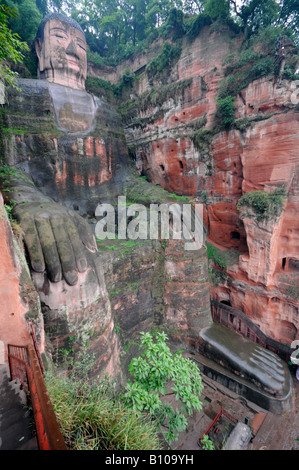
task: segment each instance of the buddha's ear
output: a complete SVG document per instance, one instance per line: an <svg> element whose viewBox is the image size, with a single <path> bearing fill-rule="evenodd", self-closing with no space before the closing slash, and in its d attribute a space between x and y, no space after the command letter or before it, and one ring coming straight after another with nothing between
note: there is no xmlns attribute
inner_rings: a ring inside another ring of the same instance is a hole
<svg viewBox="0 0 299 470"><path fill-rule="evenodd" d="M40 60L41 56L42 46L42 42L40 38L37 38L35 41L35 50L39 60Z"/></svg>
<svg viewBox="0 0 299 470"><path fill-rule="evenodd" d="M41 74L44 70L45 62L43 47L43 41L39 38L38 37L35 41L35 49L38 59L38 76L40 79L40 72Z"/></svg>

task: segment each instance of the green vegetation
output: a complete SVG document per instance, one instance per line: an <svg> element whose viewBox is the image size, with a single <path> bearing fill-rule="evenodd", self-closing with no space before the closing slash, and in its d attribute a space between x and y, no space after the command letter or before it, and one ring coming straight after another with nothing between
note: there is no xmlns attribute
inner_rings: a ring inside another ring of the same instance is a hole
<svg viewBox="0 0 299 470"><path fill-rule="evenodd" d="M234 116L234 103L237 95L253 81L268 75L274 75L275 69L275 43L279 33L274 27L268 27L267 30L269 34L266 42L264 38L266 30L262 29L257 33L241 44L240 49L237 54L229 54L223 64L225 67L225 76L222 80L219 85L217 101L217 111L216 115L219 125L226 129L228 129L234 126L238 128ZM263 43L263 49L259 46Z"/></svg>
<svg viewBox="0 0 299 470"><path fill-rule="evenodd" d="M128 283L122 288L114 291L110 291L109 293L109 297L113 297L123 293L129 292L133 292L137 293L138 289L140 288L141 282L137 281L136 282Z"/></svg>
<svg viewBox="0 0 299 470"><path fill-rule="evenodd" d="M210 283L217 286L222 283L226 283L227 277L226 271L228 267L234 264L238 264L239 260L240 252L236 250L230 249L221 249L212 244L208 242L207 245L207 254L209 262L209 279Z"/></svg>
<svg viewBox="0 0 299 470"><path fill-rule="evenodd" d="M37 5L39 0L37 2L34 0L8 0L0 2L14 11L14 15L10 16L8 24L11 29L17 36L30 45L33 40L35 39L35 35L43 16Z"/></svg>
<svg viewBox="0 0 299 470"><path fill-rule="evenodd" d="M220 270L214 267L210 268L209 267L208 275L209 281L211 285L218 286L219 284L223 284L226 282L227 278L225 271Z"/></svg>
<svg viewBox="0 0 299 470"><path fill-rule="evenodd" d="M209 436L205 434L202 439L201 442L201 444L204 450L215 450L214 444L213 443L209 438Z"/></svg>
<svg viewBox="0 0 299 470"><path fill-rule="evenodd" d="M204 26L211 25L212 22L211 17L203 13L202 13L198 15L194 15L194 14L190 17L186 16L184 21L185 33L187 37L190 41L192 41L197 37Z"/></svg>
<svg viewBox="0 0 299 470"><path fill-rule="evenodd" d="M78 0L22 0L1 0L1 5L15 9L17 15L10 16L5 23L12 32L18 34L21 41L26 41L31 48L41 18L50 11L61 12L73 17L82 27L85 32L89 48L88 59L99 65L116 65L129 58L135 53L144 51L157 39L161 39L166 44L164 49L148 68L150 74L164 73L163 64L167 66L167 58L174 60L179 52L181 39L185 36L189 41L193 41L205 25L210 25L216 30L226 24L234 34L242 34L247 42L251 40L267 30L264 44L275 35L286 34L298 42L299 13L297 0L264 0L260 3L256 0L246 0L239 2L232 0L159 0L129 0L125 2L118 0L93 0L83 3ZM25 64L34 74L34 55L26 54ZM286 73L291 73L288 67Z"/></svg>
<svg viewBox="0 0 299 470"><path fill-rule="evenodd" d="M225 251L218 248L210 243L207 243L207 251L208 259L213 261L214 264L223 269L226 269L228 265L227 260L225 256Z"/></svg>
<svg viewBox="0 0 299 470"><path fill-rule="evenodd" d="M137 358L132 359L128 370L133 376L135 382L127 384L127 390L124 396L128 405L137 412L141 414L145 412L153 418L163 433L167 443L169 444L178 438L179 432L185 430L188 424L187 417L192 415L193 411L202 409L202 404L199 398L203 388L200 373L196 364L189 359L183 358L181 351L172 354L166 343L167 337L164 332L158 332L155 339L150 333L141 333L140 343L141 355ZM175 409L167 400L166 396L174 396L177 402Z"/></svg>
<svg viewBox="0 0 299 470"><path fill-rule="evenodd" d="M68 375L56 369L46 372L46 386L65 441L70 450L158 450L163 448L158 436L162 430L168 444L177 439L179 433L187 427L187 417L202 407L199 397L203 388L198 367L192 360L183 358L181 351L172 354L166 343L167 337L165 333L158 331L154 334L141 332L140 349L143 353L131 361L129 368L134 380L123 389L117 392L109 379L91 379L90 375L96 358L88 352L88 344L84 343L72 364L68 363L69 371ZM70 337L71 351L64 351L69 361L74 355L73 348L75 337ZM171 395L175 397L177 404L176 408L172 407L166 398Z"/></svg>
<svg viewBox="0 0 299 470"><path fill-rule="evenodd" d="M137 125L136 120L136 116L138 112L143 111L151 107L157 107L161 108L162 104L169 98L176 98L183 97L186 89L192 85L192 77L187 79L172 83L159 86L153 86L145 91L139 96L125 102L119 106L119 112L125 124ZM139 119L139 124L141 127L152 121L158 117L157 112L149 118L145 118L144 120ZM156 111L162 114L164 110Z"/></svg>
<svg viewBox="0 0 299 470"><path fill-rule="evenodd" d="M256 113L258 114L253 114L245 117L245 118L236 119L233 123L233 127L241 131L245 130L256 123L256 122L268 119L274 115L274 113Z"/></svg>
<svg viewBox="0 0 299 470"><path fill-rule="evenodd" d="M223 98L218 98L217 103L218 108L217 112L217 116L220 121L225 128L230 128L234 120L234 98L230 96L227 96Z"/></svg>
<svg viewBox="0 0 299 470"><path fill-rule="evenodd" d="M217 247L209 242L207 244L207 251L208 259L213 261L214 264L223 269L226 269L227 267L236 263L238 263L240 252L236 250L230 249L221 249Z"/></svg>
<svg viewBox="0 0 299 470"><path fill-rule="evenodd" d="M181 53L181 49L177 45L173 45L168 42L165 42L160 53L153 59L149 62L146 68L146 72L150 81L163 75L168 75L170 67L172 66L175 61L177 61Z"/></svg>
<svg viewBox="0 0 299 470"><path fill-rule="evenodd" d="M107 239L103 240L97 239L97 245L99 253L112 251L119 255L123 257L130 253L134 252L136 248L142 246L146 243L150 243L150 240L139 240L141 239L133 240L122 240L117 238L117 235L115 235L116 238L111 240Z"/></svg>
<svg viewBox="0 0 299 470"><path fill-rule="evenodd" d="M137 203L142 204L149 207L151 203L155 203L159 204L166 203L176 203L179 201L185 202L189 202L189 198L185 196L180 196L173 193L169 193L168 191L157 185L155 185L139 177L132 174L130 181L126 184L125 191L126 197L128 203Z"/></svg>
<svg viewBox="0 0 299 470"><path fill-rule="evenodd" d="M0 177L1 181L11 176L13 177L19 175L20 172L21 174L20 170L18 170L14 167L10 167L10 166L6 164L2 164L0 167Z"/></svg>
<svg viewBox="0 0 299 470"><path fill-rule="evenodd" d="M10 201L12 202L9 204L4 204L4 207L6 211L8 217L10 221L10 222L14 222L13 216L12 212L13 212L14 205L15 205L14 201Z"/></svg>
<svg viewBox="0 0 299 470"><path fill-rule="evenodd" d="M116 98L122 96L125 90L129 90L132 88L135 78L135 76L127 67L124 72L119 81L115 84L109 81L102 79L98 77L87 77L86 82L86 90L98 96L102 96L103 95L107 98L113 101Z"/></svg>
<svg viewBox="0 0 299 470"><path fill-rule="evenodd" d="M276 188L273 192L269 193L264 191L258 191L248 192L243 195L240 199L238 204L238 208L241 212L241 217L253 217L259 220L271 220L275 219L280 216L283 209L284 200L287 195L286 190L282 187L280 188Z"/></svg>
<svg viewBox="0 0 299 470"><path fill-rule="evenodd" d="M161 446L155 425L149 420L147 416L138 414L126 406L120 396L114 390L113 385L107 378L102 380L97 379L89 380L88 374L94 362L94 358L86 353L86 346L78 357L69 376L55 371L46 373L46 386L66 444L70 450L159 450Z"/></svg>
<svg viewBox="0 0 299 470"><path fill-rule="evenodd" d="M29 49L28 45L24 42L20 41L20 38L16 32L12 32L8 25L10 20L16 18L17 14L15 10L6 5L0 4L0 81L11 86L17 87L16 83L17 73L11 70L10 62L16 64L21 62L23 58L23 53Z"/></svg>
<svg viewBox="0 0 299 470"><path fill-rule="evenodd" d="M274 64L275 60L273 56L267 57L260 56L258 60L251 58L245 66L241 66L238 68L237 64L233 67L231 67L229 75L223 80L219 87L219 99L222 100L229 97L236 96L241 90L245 88L253 81L264 76L274 73Z"/></svg>
<svg viewBox="0 0 299 470"><path fill-rule="evenodd" d="M239 128L239 123L234 120L234 102L237 96L253 81L267 76L273 76L278 73L275 54L278 37L282 34L292 37L292 30L286 30L281 23L273 21L273 24L269 19L252 30L244 28L247 33L243 38L239 50L233 52L228 55L223 63L225 74L219 85L217 101L217 111L216 115L219 125L226 129L233 127ZM295 73L298 56L298 51L294 47L293 53L287 54L285 67L282 78L294 79L298 78ZM293 38L296 44L296 35ZM252 18L253 23L256 21Z"/></svg>

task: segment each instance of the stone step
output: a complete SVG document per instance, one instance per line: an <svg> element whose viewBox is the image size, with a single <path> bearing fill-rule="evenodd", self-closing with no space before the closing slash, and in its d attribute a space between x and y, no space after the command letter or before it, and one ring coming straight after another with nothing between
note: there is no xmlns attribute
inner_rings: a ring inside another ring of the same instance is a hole
<svg viewBox="0 0 299 470"><path fill-rule="evenodd" d="M0 367L0 450L24 450L27 448L31 450L37 450L38 448L36 440L33 435L34 428L32 416L27 406L27 399L25 391L21 387L19 381L10 381L9 369L7 364L1 364Z"/></svg>
<svg viewBox="0 0 299 470"><path fill-rule="evenodd" d="M20 445L16 450L38 450L38 444L37 439L38 438L34 437L33 438L27 441L22 444L22 442L21 440Z"/></svg>

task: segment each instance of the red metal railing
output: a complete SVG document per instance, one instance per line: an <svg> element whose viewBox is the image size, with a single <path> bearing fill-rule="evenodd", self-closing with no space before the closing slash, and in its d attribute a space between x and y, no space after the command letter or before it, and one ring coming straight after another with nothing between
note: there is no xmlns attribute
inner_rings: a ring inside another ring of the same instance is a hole
<svg viewBox="0 0 299 470"><path fill-rule="evenodd" d="M25 347L8 345L8 355L10 371L12 380L19 379L25 390L30 393L30 397L35 421L38 442L40 450L67 450L65 443L58 424L54 410L49 397L43 377L43 373L40 366L38 357L33 344L29 344Z"/></svg>
<svg viewBox="0 0 299 470"><path fill-rule="evenodd" d="M45 371L40 354L37 344L37 342L34 328L32 323L30 323L29 326L30 334L31 334L34 347L35 351L36 354L38 359L39 365L41 369L43 376L45 373Z"/></svg>
<svg viewBox="0 0 299 470"><path fill-rule="evenodd" d="M229 420L233 424L237 424L238 420L233 416L227 412L224 408L221 407L221 408L214 419L206 430L201 436L199 439L199 445L204 435L208 435L216 424L219 419L223 416Z"/></svg>

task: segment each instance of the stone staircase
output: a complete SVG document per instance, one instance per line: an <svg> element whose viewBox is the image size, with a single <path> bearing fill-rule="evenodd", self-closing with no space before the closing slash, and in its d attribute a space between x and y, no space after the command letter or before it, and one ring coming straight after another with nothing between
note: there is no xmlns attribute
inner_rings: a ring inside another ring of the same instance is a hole
<svg viewBox="0 0 299 470"><path fill-rule="evenodd" d="M8 364L0 364L0 450L38 450L38 446L37 441L33 434L34 430L33 418L27 406L27 399L25 391L21 387L18 381L10 381L10 376Z"/></svg>

